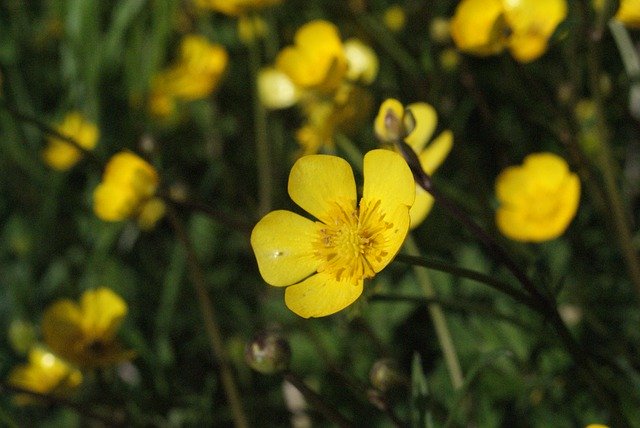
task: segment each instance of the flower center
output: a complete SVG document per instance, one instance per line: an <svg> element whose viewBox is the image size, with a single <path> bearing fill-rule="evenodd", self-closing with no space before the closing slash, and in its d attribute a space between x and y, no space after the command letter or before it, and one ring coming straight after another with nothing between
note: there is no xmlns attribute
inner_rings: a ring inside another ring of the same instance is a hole
<svg viewBox="0 0 640 428"><path fill-rule="evenodd" d="M385 214L380 209L380 200L368 201L362 200L359 208L351 210L337 205L331 215L332 221L320 228L318 237L314 244L315 255L323 261L317 272L326 272L335 277L337 281L348 280L352 282L362 279L373 277L376 272L375 266L380 264L384 258L388 256L386 232L393 227L392 223L385 221Z"/></svg>

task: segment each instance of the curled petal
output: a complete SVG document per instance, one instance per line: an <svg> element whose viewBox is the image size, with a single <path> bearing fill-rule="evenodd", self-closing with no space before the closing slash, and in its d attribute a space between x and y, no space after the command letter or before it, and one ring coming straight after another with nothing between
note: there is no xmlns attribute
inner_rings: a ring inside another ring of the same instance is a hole
<svg viewBox="0 0 640 428"><path fill-rule="evenodd" d="M427 142L431 137L437 125L437 115L435 109L430 105L426 103L415 103L406 107L411 113L415 121L415 125L414 129L410 131L405 140L418 155L422 151Z"/></svg>
<svg viewBox="0 0 640 428"><path fill-rule="evenodd" d="M119 296L109 289L104 287L93 290L89 290L84 293L80 301L80 305L83 315L83 324L86 331L91 331L95 336L99 337L104 341L109 341L113 339L128 310L126 302Z"/></svg>

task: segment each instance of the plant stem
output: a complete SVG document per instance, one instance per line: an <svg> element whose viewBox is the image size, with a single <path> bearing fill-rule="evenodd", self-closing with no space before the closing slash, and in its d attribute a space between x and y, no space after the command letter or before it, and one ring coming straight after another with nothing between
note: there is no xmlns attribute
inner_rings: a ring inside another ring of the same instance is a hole
<svg viewBox="0 0 640 428"><path fill-rule="evenodd" d="M461 367L458 358L454 343L443 312L439 304L430 302L427 306L434 325L434 328L439 341L454 390L458 389L463 385L464 379ZM436 292L430 280L428 272L426 269L414 265L413 270L426 298L432 298L436 297ZM414 256L420 256L420 249L410 234L405 241L404 245L408 254Z"/></svg>
<svg viewBox="0 0 640 428"><path fill-rule="evenodd" d="M595 105L596 125L600 143L596 160L597 166L602 175L605 189L605 195L608 199L610 209L611 219L621 253L631 280L639 297L640 297L640 260L633 244L631 230L623 201L616 182L617 178L615 172L618 168L615 162L610 145L610 133L604 112L603 97L600 87L600 64L601 52L599 43L590 42L587 57L587 67L591 92Z"/></svg>
<svg viewBox="0 0 640 428"><path fill-rule="evenodd" d="M233 415L235 428L248 428L248 424L230 363L227 357L222 335L216 316L213 305L207 293L204 273L200 265L194 248L182 222L170 204L167 208L167 215L175 231L177 237L184 247L191 279L195 289L206 332L210 343L211 350L219 365L222 384Z"/></svg>
<svg viewBox="0 0 640 428"><path fill-rule="evenodd" d="M257 84L259 71L261 66L261 58L259 42L257 37L254 37L252 41L248 43L249 59L253 91L253 109L254 135L256 146L256 150L258 174L258 185L259 205L258 212L259 216L263 216L271 211L273 203L273 172L272 167L273 163L267 131L267 113L260 101ZM255 22L252 18L250 22Z"/></svg>
<svg viewBox="0 0 640 428"><path fill-rule="evenodd" d="M308 387L295 373L289 371L284 373L284 379L295 387L320 413L337 426L344 428L352 427L354 425L349 421L333 407L324 401L322 397Z"/></svg>

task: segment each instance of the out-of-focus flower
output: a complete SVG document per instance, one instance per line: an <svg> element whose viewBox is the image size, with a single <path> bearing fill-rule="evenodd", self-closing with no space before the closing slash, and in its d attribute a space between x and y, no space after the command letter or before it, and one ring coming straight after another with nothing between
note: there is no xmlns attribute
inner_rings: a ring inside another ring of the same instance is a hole
<svg viewBox="0 0 640 428"><path fill-rule="evenodd" d="M296 133L296 137L301 147L300 155L314 154L323 149L330 149L334 146L333 138L336 133L341 132L348 134L359 127L369 114L372 96L358 84L370 84L376 77L378 70L378 58L371 48L358 39L350 39L343 43L336 27L328 21L318 20L305 24L296 32L294 45L284 48L276 58L275 67L265 68L258 76L258 91L262 104L271 109L286 108L298 103L306 120Z"/></svg>
<svg viewBox="0 0 640 428"><path fill-rule="evenodd" d="M567 12L566 0L463 0L459 3L451 22L451 35L456 45L460 50L476 55L485 56L500 53L507 47L515 59L521 62L530 62L538 58L546 51L549 39L559 24L565 19Z"/></svg>
<svg viewBox="0 0 640 428"><path fill-rule="evenodd" d="M390 30L394 32L398 32L405 28L406 22L406 15L405 11L403 7L399 5L394 5L387 8L384 12L383 17L383 21L386 27Z"/></svg>
<svg viewBox="0 0 640 428"><path fill-rule="evenodd" d="M564 232L577 212L580 195L580 182L576 174L571 173L564 159L554 154L545 152L528 155L521 166L508 167L500 173L496 181L496 194L500 204L496 214L496 222L500 231L510 239L527 242L541 242L557 238Z"/></svg>
<svg viewBox="0 0 640 428"><path fill-rule="evenodd" d="M36 341L36 333L35 328L31 323L17 319L10 323L8 331L8 339L11 346L14 351L20 354L26 354L31 349Z"/></svg>
<svg viewBox="0 0 640 428"><path fill-rule="evenodd" d="M92 290L85 291L81 297L79 304L67 299L58 300L45 310L42 321L42 329L44 340L51 350L73 363L85 368L103 367L133 358L133 351L123 350L116 337L117 332L128 310L126 302L111 290L107 288L102 287Z"/></svg>
<svg viewBox="0 0 640 428"><path fill-rule="evenodd" d="M267 24L259 15L243 15L238 20L238 34L240 39L246 44L253 43L257 39L263 38L267 32Z"/></svg>
<svg viewBox="0 0 640 428"><path fill-rule="evenodd" d="M114 222L137 217L139 226L143 229L151 229L164 214L165 206L161 199L154 197L159 183L159 177L155 169L143 159L131 152L123 151L113 156L106 165L102 180L94 192L93 208L95 213L101 220Z"/></svg>
<svg viewBox="0 0 640 428"><path fill-rule="evenodd" d="M362 293L364 279L370 278L383 269L395 256L405 239L410 223L409 211L415 196L415 183L408 165L398 154L388 150L372 150L364 156L364 182L362 199L358 205L354 176L349 164L341 158L327 155L311 155L300 158L294 165L289 176L288 191L293 201L319 221L313 221L289 211L280 210L271 212L261 219L253 229L251 241L261 275L268 284L275 286L286 286L285 301L288 308L304 318L327 316L343 309L355 301Z"/></svg>
<svg viewBox="0 0 640 428"><path fill-rule="evenodd" d="M609 426L608 425L600 424L590 424L585 427L586 428L609 428Z"/></svg>
<svg viewBox="0 0 640 428"><path fill-rule="evenodd" d="M278 55L275 62L276 68L286 73L297 86L306 89L318 89L331 90L336 88L341 82L347 70L347 61L343 45L337 27L328 21L316 20L306 24L297 30L294 39L294 45L284 48Z"/></svg>
<svg viewBox="0 0 640 428"><path fill-rule="evenodd" d="M153 114L162 117L170 116L175 110L175 100L190 101L207 97L215 90L228 64L228 55L225 49L220 45L209 43L207 39L201 36L192 34L184 37L180 44L179 57L173 65L157 74L153 79L150 100L150 109Z"/></svg>
<svg viewBox="0 0 640 428"><path fill-rule="evenodd" d="M67 396L72 392L82 383L83 377L81 372L42 347L36 346L29 351L28 359L28 363L14 368L10 373L8 379L8 383L14 386L27 390L43 394L49 394L57 396ZM17 403L21 405L33 404L39 402L34 397L26 394L17 394L16 399Z"/></svg>
<svg viewBox="0 0 640 428"><path fill-rule="evenodd" d="M442 17L435 17L431 22L429 29L429 33L432 40L437 43L442 44L450 43L451 35L450 23L449 19Z"/></svg>
<svg viewBox="0 0 640 428"><path fill-rule="evenodd" d="M614 17L616 19L623 23L626 26L637 29L640 28L640 0L620 0L619 7Z"/></svg>
<svg viewBox="0 0 640 428"><path fill-rule="evenodd" d="M87 150L91 150L95 148L99 137L99 131L96 125L86 120L82 114L78 112L71 112L66 115L61 123L56 126L56 130L64 136L71 138L77 142L79 146ZM61 171L69 169L77 163L82 156L81 151L71 144L55 137L48 137L48 144L43 152L44 161L53 168Z"/></svg>
<svg viewBox="0 0 640 428"><path fill-rule="evenodd" d="M405 108L397 99L388 99L383 102L374 123L375 132L383 142L392 142L396 134L405 134L404 140L418 156L422 169L430 175L434 174L439 166L443 163L450 152L453 145L453 133L449 130L445 130L428 145L427 143L433 135L437 124L437 113L431 105L424 103L412 103ZM427 217L433 206L434 198L421 187L416 185L416 194L415 201L410 211L411 223L411 229L415 228ZM390 131L387 126L392 116L396 117L404 131Z"/></svg>
<svg viewBox="0 0 640 428"><path fill-rule="evenodd" d="M283 0L195 0L196 7L220 12L228 15L235 16L243 15L250 11L280 4Z"/></svg>

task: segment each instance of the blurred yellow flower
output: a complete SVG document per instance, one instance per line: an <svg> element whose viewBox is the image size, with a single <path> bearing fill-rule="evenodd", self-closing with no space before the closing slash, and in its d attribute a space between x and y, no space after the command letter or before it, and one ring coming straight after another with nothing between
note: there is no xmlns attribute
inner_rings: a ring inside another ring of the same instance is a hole
<svg viewBox="0 0 640 428"><path fill-rule="evenodd" d="M344 42L344 49L347 65L346 77L350 80L356 82L360 81L365 84L369 84L373 82L377 75L379 66L378 57L373 49L358 39L352 38Z"/></svg>
<svg viewBox="0 0 640 428"><path fill-rule="evenodd" d="M565 19L567 12L566 0L462 0L458 5L451 21L451 35L456 45L460 50L476 55L485 56L500 53L507 47L515 59L524 63L532 61L540 57L546 50L549 39L559 24Z"/></svg>
<svg viewBox="0 0 640 428"><path fill-rule="evenodd" d="M316 20L306 24L297 30L294 38L295 44L284 48L278 55L275 62L276 68L286 73L297 86L306 89L312 88L317 89L332 90L336 88L342 80L347 70L347 60L337 27L328 21Z"/></svg>
<svg viewBox="0 0 640 428"><path fill-rule="evenodd" d="M397 99L387 99L382 104L374 123L376 134L381 137L382 141L388 142L393 140L390 136L386 127L389 115L393 115L407 125L405 141L413 150L417 154L422 168L430 175L434 174L439 166L443 163L453 147L453 133L449 130L445 130L428 145L427 143L433 135L437 124L437 113L431 105L422 102L410 104L405 108ZM420 186L415 186L416 194L415 201L410 211L411 223L411 230L423 222L433 207L434 198ZM404 119L408 113L410 119Z"/></svg>
<svg viewBox="0 0 640 428"><path fill-rule="evenodd" d="M261 219L253 229L251 241L261 275L268 284L275 286L286 286L285 303L289 309L304 318L327 316L343 309L355 301L362 293L364 279L370 278L380 271L393 259L403 243L409 228L409 211L415 196L414 179L405 161L396 153L386 150L372 150L364 156L364 182L362 199L358 205L354 176L349 164L341 158L327 155L311 155L300 158L294 165L289 176L288 191L293 201L319 221L313 221L289 211L280 210L271 212Z"/></svg>
<svg viewBox="0 0 640 428"><path fill-rule="evenodd" d="M272 67L267 67L260 70L257 80L258 95L262 104L269 109L281 109L290 107L297 103L300 97L300 90L285 73Z"/></svg>
<svg viewBox="0 0 640 428"><path fill-rule="evenodd" d="M36 346L29 351L28 359L28 363L14 368L10 373L8 379L9 384L23 389L43 394L49 394L59 396L66 396L74 390L82 383L83 377L81 372L42 347ZM18 404L23 405L37 403L37 399L27 394L17 394L16 399Z"/></svg>
<svg viewBox="0 0 640 428"><path fill-rule="evenodd" d="M79 304L66 298L55 302L44 311L42 322L42 329L44 340L51 350L73 363L84 368L102 367L133 358L133 351L123 350L116 337L117 332L128 310L126 302L119 296L109 289L103 287L83 292Z"/></svg>
<svg viewBox="0 0 640 428"><path fill-rule="evenodd" d="M527 242L541 242L557 238L564 232L577 212L580 195L580 182L576 174L571 173L565 160L554 154L545 152L528 155L521 166L508 167L500 173L496 180L496 194L500 205L496 213L496 222L500 231L510 239Z"/></svg>
<svg viewBox="0 0 640 428"><path fill-rule="evenodd" d="M638 29L640 28L640 0L620 0L619 8L614 18L618 20L628 27Z"/></svg>
<svg viewBox="0 0 640 428"><path fill-rule="evenodd" d="M56 130L64 136L72 138L77 142L79 146L87 150L91 150L95 148L99 137L99 131L96 125L86 120L83 115L78 112L71 112L66 115L61 123L56 126ZM81 151L69 143L54 137L48 137L48 144L43 152L44 161L53 168L59 170L68 170L78 162L82 155Z"/></svg>
<svg viewBox="0 0 640 428"><path fill-rule="evenodd" d="M237 16L245 14L250 11L275 5L280 4L283 0L195 0L196 7L212 10L223 13L228 15Z"/></svg>
<svg viewBox="0 0 640 428"><path fill-rule="evenodd" d="M209 43L207 39L201 36L192 34L186 36L181 40L178 59L172 66L162 71L153 78L150 99L150 109L153 114L162 117L172 114L175 109L175 100L191 101L207 97L216 88L226 69L228 62L228 54L222 46Z"/></svg>
<svg viewBox="0 0 640 428"><path fill-rule="evenodd" d="M383 17L383 21L386 27L390 30L394 32L398 32L405 28L406 22L406 14L403 7L399 5L392 5L387 8L384 12Z"/></svg>
<svg viewBox="0 0 640 428"><path fill-rule="evenodd" d="M105 221L120 221L137 216L141 228L149 230L164 214L165 204L158 198L154 197L159 184L159 177L155 169L143 159L131 152L123 151L113 156L107 164L101 182L94 191L93 200L93 208L96 216Z"/></svg>

